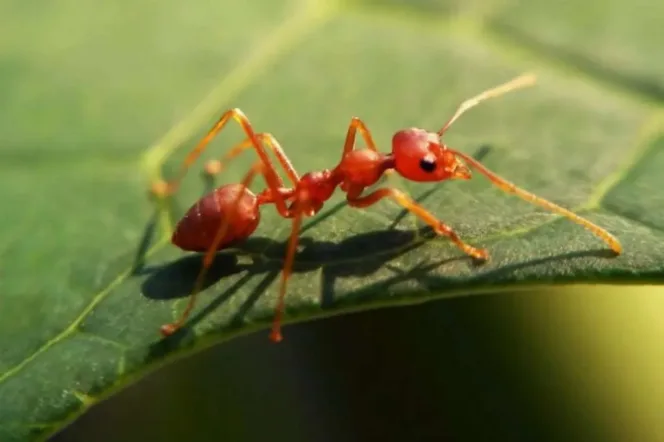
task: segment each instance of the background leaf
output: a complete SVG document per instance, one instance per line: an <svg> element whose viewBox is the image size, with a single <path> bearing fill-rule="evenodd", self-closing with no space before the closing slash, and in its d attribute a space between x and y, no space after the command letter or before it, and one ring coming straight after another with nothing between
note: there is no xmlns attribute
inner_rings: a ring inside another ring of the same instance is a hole
<svg viewBox="0 0 664 442"><path fill-rule="evenodd" d="M588 216L620 237L627 252L613 260L598 253L604 246L587 232L495 190L484 179L434 186L413 185L395 179L472 243L490 248L492 262L476 268L445 240L434 240L388 202L365 212L345 208L339 195L327 206L331 212L308 221L297 272L289 286L289 319L298 320L358 309L510 287L569 281L660 281L663 270L662 219L657 170L664 160L659 64L649 31L656 23L626 21L627 2L595 0L569 14L543 2L411 2L330 3L321 1L236 3L228 4L152 2L89 6L70 0L60 0L36 9L28 2L4 2L0 15L13 18L0 31L0 75L3 94L0 116L3 217L0 232L4 320L0 329L0 440L29 440L49 434L104 396L182 349L196 349L236 334L264 327L271 317L288 224L266 209L261 228L240 254L221 257L193 322L196 339L159 342L157 328L178 312L201 262L167 245L169 218L155 212L145 196L150 177L172 173L185 153L225 107L241 106L258 129L275 133L301 172L335 165L350 116L362 116L385 151L394 130L412 125L436 129L462 99L529 69L539 72L540 85L474 109L447 136L448 143L471 154L490 144L482 162L511 180ZM182 213L205 188L193 173L178 196L174 217ZM208 156L216 155L242 135L234 128L221 136ZM240 178L251 158L246 155L222 178L230 182ZM588 26L601 10L604 26ZM149 244L145 265L136 257Z"/></svg>

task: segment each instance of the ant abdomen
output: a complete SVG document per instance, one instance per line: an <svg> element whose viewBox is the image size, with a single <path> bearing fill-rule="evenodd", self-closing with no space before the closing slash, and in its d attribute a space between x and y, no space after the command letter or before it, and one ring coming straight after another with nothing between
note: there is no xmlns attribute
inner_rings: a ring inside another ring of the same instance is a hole
<svg viewBox="0 0 664 442"><path fill-rule="evenodd" d="M172 238L172 243L184 250L189 251L203 252L208 250L212 245L224 219L229 217L234 210L231 221L217 249L217 251L231 244L245 239L255 231L260 221L260 215L257 197L253 192L241 184L231 184L222 186L201 198L191 207L177 225Z"/></svg>

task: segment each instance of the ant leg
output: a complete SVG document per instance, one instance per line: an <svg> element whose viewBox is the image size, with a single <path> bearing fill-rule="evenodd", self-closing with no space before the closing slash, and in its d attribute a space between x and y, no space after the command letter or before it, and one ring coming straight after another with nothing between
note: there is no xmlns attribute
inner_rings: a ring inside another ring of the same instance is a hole
<svg viewBox="0 0 664 442"><path fill-rule="evenodd" d="M283 269L277 306L275 311L275 315L272 328L269 336L272 341L276 343L282 340L281 328L285 305L285 298L288 280L291 275L300 232L303 214L302 210L296 209L292 222L292 227Z"/></svg>
<svg viewBox="0 0 664 442"><path fill-rule="evenodd" d="M299 181L299 175L292 164L281 146L273 135L269 133L259 133L255 135L259 140L267 145L277 158L279 162L294 187ZM213 175L220 173L224 168L225 164L247 149L253 147L251 139L246 139L235 146L219 160L210 160L205 167L206 173Z"/></svg>
<svg viewBox="0 0 664 442"><path fill-rule="evenodd" d="M209 143L225 126L232 118L241 126L247 137L251 142L263 164L263 174L266 180L268 186L274 194L278 194L281 181L264 147L257 137L250 122L244 113L238 107L225 112L205 136L190 153L186 157L176 178L170 182L166 182L160 181L153 184L152 188L152 192L158 196L163 197L168 195L175 191L177 187L191 165L200 155L206 148ZM287 214L288 210L283 199L279 198L275 200L275 204L280 214Z"/></svg>
<svg viewBox="0 0 664 442"><path fill-rule="evenodd" d="M224 218L211 245L204 256L203 261L203 265L196 279L193 290L189 297L188 303L178 319L174 322L166 324L161 327L161 332L163 336L168 336L173 334L185 323L194 307L197 296L201 289L206 275L214 260L217 250L229 227L233 224L234 216L246 188L250 186L256 174L260 172L265 166L259 161L253 165L249 172L245 176L241 182L242 188L232 205L233 209L229 213L228 217Z"/></svg>
<svg viewBox="0 0 664 442"><path fill-rule="evenodd" d="M461 103L454 114L442 128L436 133L441 137L451 125L464 113L487 99L494 98L518 89L533 85L536 80L536 76L533 74L524 74L515 78L510 81L493 88L487 90Z"/></svg>
<svg viewBox="0 0 664 442"><path fill-rule="evenodd" d="M518 187L514 184L497 175L489 170L475 159L465 154L450 149L450 151L489 179L492 183L505 192L516 195L523 199L560 215L564 216L574 222L584 227L601 239L617 254L622 254L622 247L618 239L602 228L586 219L581 217L570 211L549 201Z"/></svg>
<svg viewBox="0 0 664 442"><path fill-rule="evenodd" d="M360 196L360 192L349 192L347 195L347 200L350 206L358 208L365 208L374 204L384 198L389 197L396 201L401 206L415 215L432 227L437 234L449 237L456 246L470 256L476 259L484 260L488 259L488 252L483 249L478 249L464 242L450 227L439 220L432 214L414 201L403 192L393 188L381 188L365 196Z"/></svg>
<svg viewBox="0 0 664 442"><path fill-rule="evenodd" d="M206 174L212 176L216 175L220 173L224 170L225 163L229 162L247 149L253 147L251 140L245 138L245 140L231 148L222 158L218 160L214 159L207 162L204 168Z"/></svg>
<svg viewBox="0 0 664 442"><path fill-rule="evenodd" d="M359 117L352 117L351 122L348 128L347 135L345 140L343 153L344 155L350 152L354 149L357 131L359 131L366 144L369 149L377 152L378 150L371 134L365 123Z"/></svg>
<svg viewBox="0 0 664 442"><path fill-rule="evenodd" d="M351 122L349 125L343 151L342 157L354 150L356 137L358 130L368 149L378 152L377 148L370 131L365 123L358 117L352 117ZM395 173L394 169L388 169L383 172L386 176L390 177Z"/></svg>

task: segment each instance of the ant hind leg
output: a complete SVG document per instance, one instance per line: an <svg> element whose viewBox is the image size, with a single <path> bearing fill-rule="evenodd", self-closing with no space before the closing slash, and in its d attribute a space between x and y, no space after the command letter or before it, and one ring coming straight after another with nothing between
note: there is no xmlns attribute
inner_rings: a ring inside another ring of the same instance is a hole
<svg viewBox="0 0 664 442"><path fill-rule="evenodd" d="M169 336L173 334L183 326L195 306L197 296L203 286L208 271L212 265L220 244L234 221L234 216L237 211L243 196L244 192L240 191L232 204L233 209L228 212L228 216L223 219L219 227L213 240L203 258L203 265L196 279L186 307L177 320L171 323L165 324L161 327L161 332L163 336ZM252 167L240 183L244 189L248 188L251 184L256 174L260 172L265 166L258 160Z"/></svg>
<svg viewBox="0 0 664 442"><path fill-rule="evenodd" d="M255 135L260 141L266 144L271 151L276 157L279 163L282 167L292 185L295 186L299 180L299 175L286 154L280 144L272 134L268 133L259 133ZM248 138L233 147L220 159L216 159L210 160L206 163L204 171L209 176L213 176L218 174L225 169L226 164L246 150L253 147L252 140ZM283 183L280 178L280 185L283 186Z"/></svg>
<svg viewBox="0 0 664 442"><path fill-rule="evenodd" d="M225 112L208 132L188 154L182 164L178 173L174 179L169 181L158 180L152 184L151 189L153 195L162 198L174 193L177 189L181 180L183 179L190 167L208 146L212 140L226 125L231 119L235 120L240 126L253 146L264 165L263 172L269 188L274 192L280 187L281 181L264 147L257 136L249 120L243 112L238 107ZM286 210L285 206L279 208Z"/></svg>

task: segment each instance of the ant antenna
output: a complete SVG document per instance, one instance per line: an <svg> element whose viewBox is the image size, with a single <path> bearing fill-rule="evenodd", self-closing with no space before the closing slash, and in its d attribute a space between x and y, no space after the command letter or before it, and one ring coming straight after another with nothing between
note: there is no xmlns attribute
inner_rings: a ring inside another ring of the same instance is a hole
<svg viewBox="0 0 664 442"><path fill-rule="evenodd" d="M485 91L471 98L466 100L460 104L455 113L441 129L436 133L441 137L451 125L464 113L487 99L494 98L512 91L533 85L536 81L536 75L529 73L517 77L508 82Z"/></svg>
<svg viewBox="0 0 664 442"><path fill-rule="evenodd" d="M601 239L611 248L616 255L620 255L623 249L618 239L604 229L584 218L562 207L520 188L489 170L478 161L470 156L455 150L449 149L449 151L461 159L473 168L485 176L495 185L503 191L507 193L513 194L525 200L542 207L552 212L559 214L584 227Z"/></svg>

